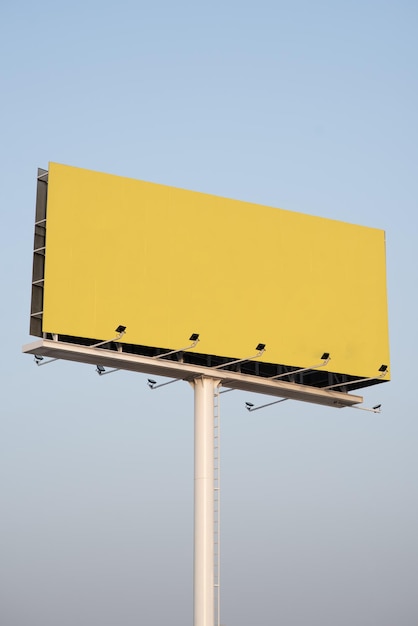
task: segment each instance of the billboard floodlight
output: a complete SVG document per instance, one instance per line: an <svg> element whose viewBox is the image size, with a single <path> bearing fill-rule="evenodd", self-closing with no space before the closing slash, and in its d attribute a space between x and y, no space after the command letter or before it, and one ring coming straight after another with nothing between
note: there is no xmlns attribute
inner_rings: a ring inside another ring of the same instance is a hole
<svg viewBox="0 0 418 626"><path fill-rule="evenodd" d="M119 341L123 336L126 332L126 326L120 325L115 329L115 332L119 334L118 335L112 339L103 341L92 345L91 348L95 348L115 341Z"/></svg>
<svg viewBox="0 0 418 626"><path fill-rule="evenodd" d="M115 373L113 372L119 371L119 368L115 368L110 370L106 370L104 366L100 365L97 365L95 371L101 376L108 374Z"/></svg>
<svg viewBox="0 0 418 626"><path fill-rule="evenodd" d="M259 357L264 353L266 349L265 344L260 343L254 348L258 351L255 355L242 359L238 359L221 364L216 366L212 368L213 370L220 369L224 368L231 365L241 363L252 360Z"/></svg>
<svg viewBox="0 0 418 626"><path fill-rule="evenodd" d="M151 390L157 389L164 386L180 381L181 379L177 378L164 383L157 384L157 381L150 379L147 380L147 383Z"/></svg>
<svg viewBox="0 0 418 626"><path fill-rule="evenodd" d="M199 334L195 333L194 333L189 337L189 341L193 342L188 346L178 349L173 350L157 355L153 358L157 359L178 353L186 351L192 349L196 346L199 341Z"/></svg>
<svg viewBox="0 0 418 626"><path fill-rule="evenodd" d="M250 412L261 409L289 400L289 398L284 398L273 402L268 403L263 405L257 406L250 402L245 402L245 408ZM376 413L381 413L381 404L379 404L372 407L372 408L356 406L355 405L348 407L350 408Z"/></svg>
<svg viewBox="0 0 418 626"><path fill-rule="evenodd" d="M44 357L40 355L34 355L34 361L38 367L39 366L40 366L48 364L54 361L59 360L58 358L54 358L44 361Z"/></svg>
<svg viewBox="0 0 418 626"><path fill-rule="evenodd" d="M378 380L384 378L388 373L388 365L382 364L378 370L381 374L377 376L371 377L362 378L355 380L342 382L322 388L327 390L349 385L355 383L355 384L362 383L374 380Z"/></svg>
<svg viewBox="0 0 418 626"><path fill-rule="evenodd" d="M321 355L322 362L320 363L306 368L302 368L287 372L271 377L269 379L274 380L284 377L298 373L300 373L314 369L319 369L317 368L324 367L328 363L331 357L329 353L325 352Z"/></svg>
<svg viewBox="0 0 418 626"><path fill-rule="evenodd" d="M350 407L356 409L370 412L377 413L381 413L381 404L377 404L379 405L376 405L371 408L356 406Z"/></svg>
<svg viewBox="0 0 418 626"><path fill-rule="evenodd" d="M254 404L249 402L245 402L245 406L248 411L250 412L261 409L289 400L289 398L282 398L280 399L263 405L255 406L254 405Z"/></svg>

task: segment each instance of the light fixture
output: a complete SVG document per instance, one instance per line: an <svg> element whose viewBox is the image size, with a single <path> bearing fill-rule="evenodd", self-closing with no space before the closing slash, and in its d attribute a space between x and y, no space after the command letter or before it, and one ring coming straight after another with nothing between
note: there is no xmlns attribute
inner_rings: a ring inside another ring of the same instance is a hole
<svg viewBox="0 0 418 626"><path fill-rule="evenodd" d="M348 408L350 408L376 413L381 413L381 404L378 404L371 408L356 406L352 406Z"/></svg>
<svg viewBox="0 0 418 626"><path fill-rule="evenodd" d="M108 370L106 370L104 366L100 365L97 365L95 371L101 376L113 373L117 371L120 371L119 368L115 368Z"/></svg>
<svg viewBox="0 0 418 626"><path fill-rule="evenodd" d="M380 414L382 405L380 404L374 406L370 408L368 407L364 407L353 405L348 406L348 407L344 405L338 405L338 403L335 405L340 406L340 408L347 408L365 411Z"/></svg>
<svg viewBox="0 0 418 626"><path fill-rule="evenodd" d="M321 357L322 361L321 363L311 366L307 368L302 368L294 370L290 372L286 372L269 378L271 380L275 380L284 377L289 376L294 374L316 369L323 367L329 362L330 358L330 353L324 352Z"/></svg>
<svg viewBox="0 0 418 626"><path fill-rule="evenodd" d="M388 365L382 364L378 370L381 374L377 376L364 378L348 381L342 382L325 387L321 388L325 390L333 389L338 387L351 385L374 380L378 380L384 378L388 372Z"/></svg>
<svg viewBox="0 0 418 626"><path fill-rule="evenodd" d="M185 347L179 349L171 350L167 352L157 355L152 358L157 359L170 355L186 351L192 349L196 346L199 341L199 334L195 333L194 333L189 337L189 341L193 342L189 345Z"/></svg>
<svg viewBox="0 0 418 626"><path fill-rule="evenodd" d="M119 334L115 337L109 340L102 341L92 345L88 347L92 348L96 348L103 345L116 341L119 341L123 336L126 332L126 326L120 325L115 329L115 332Z"/></svg>
<svg viewBox="0 0 418 626"><path fill-rule="evenodd" d="M245 402L245 406L248 411L250 412L258 410L289 400L289 398L282 398L280 399L263 405L255 406L254 405L254 404L250 402Z"/></svg>
<svg viewBox="0 0 418 626"><path fill-rule="evenodd" d="M218 365L210 369L215 370L225 368L225 367L236 364L241 363L252 360L259 357L265 352L266 348L265 349L265 344L260 343L258 343L255 349L257 350L257 354L254 355L243 359L238 359Z"/></svg>
<svg viewBox="0 0 418 626"><path fill-rule="evenodd" d="M57 358L53 358L46 360L44 360L44 357L40 355L36 355L35 353L34 358L34 362L35 362L37 366L42 366L48 364L57 360L60 360Z"/></svg>
<svg viewBox="0 0 418 626"><path fill-rule="evenodd" d="M177 379L177 378L164 383L157 384L157 381L150 379L147 380L147 384L150 388L152 390L157 389L180 381L183 379Z"/></svg>

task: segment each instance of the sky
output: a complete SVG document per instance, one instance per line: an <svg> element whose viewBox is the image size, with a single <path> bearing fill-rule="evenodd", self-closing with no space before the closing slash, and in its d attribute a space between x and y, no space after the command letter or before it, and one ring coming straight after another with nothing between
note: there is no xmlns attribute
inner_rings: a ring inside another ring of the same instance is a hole
<svg viewBox="0 0 418 626"><path fill-rule="evenodd" d="M386 234L392 382L364 390L365 406L383 403L382 414L328 409L290 401L250 415L243 407L246 400L260 403L260 397L237 392L222 396L222 623L226 626L412 626L418 624L418 551L416 362L417 326L416 322L418 101L417 66L418 5L413 1L342 1L175 2L85 1L32 3L26 0L2 4L0 11L0 82L2 265L2 321L0 474L1 494L0 623L4 626L148 626L193 624L193 392L186 382L150 392L144 375L120 372L100 379L89 366L60 362L39 369L20 347L28 342L36 171L52 161L384 229Z"/></svg>

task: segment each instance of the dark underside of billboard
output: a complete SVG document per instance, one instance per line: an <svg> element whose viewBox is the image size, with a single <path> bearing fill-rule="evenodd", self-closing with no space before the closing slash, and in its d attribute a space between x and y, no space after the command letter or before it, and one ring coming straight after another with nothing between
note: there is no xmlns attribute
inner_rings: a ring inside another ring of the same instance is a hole
<svg viewBox="0 0 418 626"><path fill-rule="evenodd" d="M159 362L163 360L205 367L217 370L236 372L247 375L268 379L274 379L322 389L330 389L345 393L383 382L387 382L383 378L386 373L385 368L374 378L360 378L321 369L314 369L248 360L243 361L233 357L221 357L214 355L193 352L181 351L165 356L172 348L153 347L110 341L103 346L103 350L148 357L159 357ZM99 343L100 339L89 339L64 335L54 335L46 333L40 335L47 339L87 347L92 347Z"/></svg>

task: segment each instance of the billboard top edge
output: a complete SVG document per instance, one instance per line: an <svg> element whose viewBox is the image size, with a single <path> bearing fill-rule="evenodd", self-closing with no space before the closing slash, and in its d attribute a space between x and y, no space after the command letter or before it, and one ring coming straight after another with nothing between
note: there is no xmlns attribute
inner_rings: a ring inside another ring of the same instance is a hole
<svg viewBox="0 0 418 626"><path fill-rule="evenodd" d="M235 202L247 205L250 207L256 207L274 211L281 211L289 214L298 215L308 218L323 220L369 230L382 232L385 235L384 229L333 218L325 217L321 215L308 213L265 204L260 204L255 201L251 201L239 198L219 195L203 191L159 183L138 178L124 176L117 174L99 171L51 161L48 165L48 173L51 174L51 168L57 167L62 168L66 168L95 175L109 177L117 179L141 183L155 187L170 189L181 192L187 192L216 199Z"/></svg>

